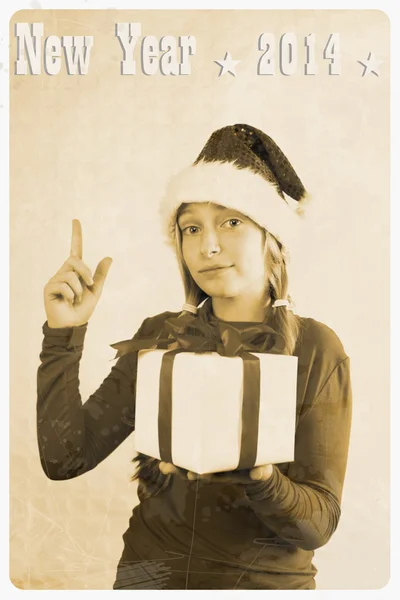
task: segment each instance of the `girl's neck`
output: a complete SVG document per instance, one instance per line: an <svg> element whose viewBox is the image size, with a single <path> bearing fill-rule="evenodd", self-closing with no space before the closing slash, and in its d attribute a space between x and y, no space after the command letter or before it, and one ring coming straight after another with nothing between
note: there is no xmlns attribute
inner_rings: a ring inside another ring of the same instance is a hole
<svg viewBox="0 0 400 600"><path fill-rule="evenodd" d="M213 314L219 319L223 321L234 322L264 322L266 317L271 300L270 297L266 300L258 298L254 298L239 296L241 297L225 298L221 298L215 297L211 298Z"/></svg>

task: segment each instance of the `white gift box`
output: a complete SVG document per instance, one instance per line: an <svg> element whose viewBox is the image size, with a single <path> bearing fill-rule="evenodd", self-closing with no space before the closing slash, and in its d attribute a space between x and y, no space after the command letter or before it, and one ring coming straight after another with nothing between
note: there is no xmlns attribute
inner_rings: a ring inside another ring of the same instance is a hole
<svg viewBox="0 0 400 600"><path fill-rule="evenodd" d="M240 356L224 357L215 352L200 353L180 352L173 358L171 393L172 398L170 422L171 426L170 444L173 465L201 474L238 469L241 448L244 360ZM258 424L258 437L254 466L272 463L290 462L294 460L294 449L296 414L297 370L297 357L275 354L251 353L260 360L260 382ZM167 350L156 349L139 351L136 391L135 426L135 447L137 451L161 460L166 460L161 456L159 439L160 377L163 358Z"/></svg>

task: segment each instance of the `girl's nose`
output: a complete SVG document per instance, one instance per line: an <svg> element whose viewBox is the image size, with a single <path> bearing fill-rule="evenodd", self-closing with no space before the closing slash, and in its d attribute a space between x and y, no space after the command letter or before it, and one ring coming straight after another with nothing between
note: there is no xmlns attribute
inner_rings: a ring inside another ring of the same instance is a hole
<svg viewBox="0 0 400 600"><path fill-rule="evenodd" d="M220 248L218 238L216 234L211 232L203 235L201 247L201 252L204 257L209 257L220 252Z"/></svg>

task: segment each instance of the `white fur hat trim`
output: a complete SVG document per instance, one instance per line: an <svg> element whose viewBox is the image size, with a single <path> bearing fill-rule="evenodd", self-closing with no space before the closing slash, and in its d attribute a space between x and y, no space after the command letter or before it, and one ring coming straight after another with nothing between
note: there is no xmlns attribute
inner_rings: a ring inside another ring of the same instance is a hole
<svg viewBox="0 0 400 600"><path fill-rule="evenodd" d="M248 168L239 168L234 163L217 161L209 162L202 161L197 164L190 166L171 178L167 186L165 195L161 203L160 210L164 233L170 243L175 244L176 213L182 203L189 203L210 202L231 208L247 216L260 226L264 228L277 238L286 248L290 248L297 243L301 228L301 217L307 196L298 202L285 195L285 200L280 196L275 185L265 180L262 176Z"/></svg>

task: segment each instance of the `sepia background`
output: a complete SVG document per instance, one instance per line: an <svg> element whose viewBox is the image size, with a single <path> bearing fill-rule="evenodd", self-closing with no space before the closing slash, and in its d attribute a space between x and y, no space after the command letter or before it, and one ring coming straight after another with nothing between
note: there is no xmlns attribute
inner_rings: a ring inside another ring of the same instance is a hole
<svg viewBox="0 0 400 600"><path fill-rule="evenodd" d="M340 525L328 545L316 551L317 589L377 589L387 584L389 576L389 20L381 11L299 11L187 10L124 11L110 10L19 11L10 22L11 60L16 58L15 22L44 22L44 35L94 35L94 44L87 76L68 76L64 65L59 75L16 76L10 63L10 185L11 287L10 346L10 578L17 587L27 589L110 589L123 545L122 536L137 500L135 483L129 483L134 452L134 433L97 469L75 480L54 482L47 479L39 463L36 436L36 378L44 324L43 287L69 255L72 219L79 218L83 226L84 260L92 269L107 255L114 258L100 302L90 321L80 371L82 400L95 391L111 368L115 353L109 344L132 336L145 317L167 310L179 310L185 298L173 255L161 240L156 208L169 175L194 160L213 130L228 124L247 122L269 134L286 153L313 199L301 247L292 258L290 290L299 314L321 320L337 332L351 358L354 402L352 434ZM122 49L115 35L116 22L142 22L142 35L195 35L198 45L190 76L121 76ZM256 66L261 54L256 43L262 32L273 32L278 42L283 32L295 32L299 40L299 68L295 75L258 76ZM342 75L330 76L323 52L330 33L340 32ZM302 39L315 31L318 74L305 77ZM222 59L228 50L237 61L236 78L229 73L218 78L219 66L212 61ZM364 76L361 64L372 51L382 62L378 73Z"/></svg>

